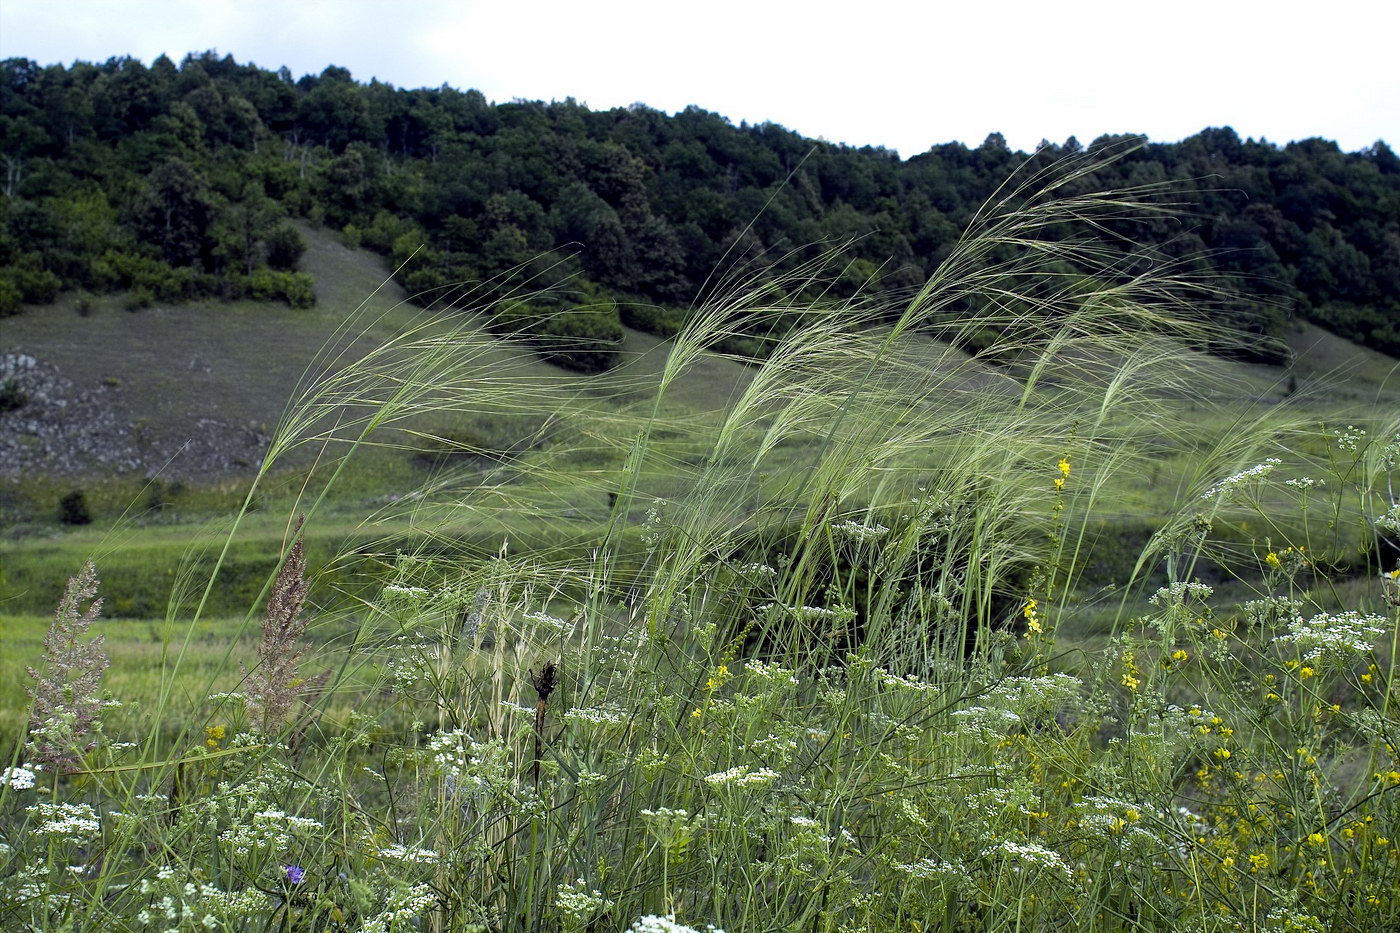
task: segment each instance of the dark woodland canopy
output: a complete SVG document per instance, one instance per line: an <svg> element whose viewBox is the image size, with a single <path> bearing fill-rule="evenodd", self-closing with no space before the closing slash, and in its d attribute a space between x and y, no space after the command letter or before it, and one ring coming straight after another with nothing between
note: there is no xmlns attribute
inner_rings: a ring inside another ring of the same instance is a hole
<svg viewBox="0 0 1400 933"><path fill-rule="evenodd" d="M919 285L944 256L975 210L1022 163L1047 164L1082 147L1073 139L1028 155L1011 151L997 133L975 148L949 142L904 160L889 150L818 143L776 125L738 125L694 106L672 116L642 106L594 112L574 101L491 104L479 92L358 83L341 67L300 78L207 53L145 65L131 58L44 68L23 58L4 61L0 97L4 192L0 200L0 315L53 300L62 289L129 290L141 301L248 297L311 304L311 281L297 269L305 245L290 219L305 218L390 257L404 286L425 305L462 296L494 309L501 326L549 342L560 361L586 369L605 366L620 321L658 333L672 332L718 271L748 262L772 276L850 241L825 278L795 295L775 289L774 301L897 295ZM1097 171L1086 184L1105 189L1177 181L1168 199L1184 206L1177 214L1124 220L1106 241L1151 246L1157 257L1223 282L1238 295L1210 311L1262 336L1280 334L1294 314L1390 354L1400 354L1400 160L1383 142L1351 155L1320 138L1280 146L1212 128L1179 143L1148 143ZM559 325L546 311L561 300L592 309ZM1105 136L1088 149L1122 148L1129 136ZM565 281L563 298L531 294ZM1264 340L1255 355L1277 359Z"/></svg>

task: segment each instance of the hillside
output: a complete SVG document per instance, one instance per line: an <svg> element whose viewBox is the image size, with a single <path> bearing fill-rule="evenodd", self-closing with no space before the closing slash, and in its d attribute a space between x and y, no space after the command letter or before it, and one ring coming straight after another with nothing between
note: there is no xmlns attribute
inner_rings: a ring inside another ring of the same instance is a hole
<svg viewBox="0 0 1400 933"><path fill-rule="evenodd" d="M408 302L379 257L363 249L351 249L329 230L302 225L299 229L309 246L302 263L318 282L316 307L304 310L247 301L165 304L128 312L116 298L100 300L81 313L70 296L6 321L0 333L0 381L12 386L12 402L0 417L0 498L18 518L34 511L18 502L50 498L53 490L85 481L117 481L127 491L157 474L165 483L208 483L251 477L272 431L308 368L349 319L368 322L353 340L339 342L345 352L329 373L424 319L422 310ZM540 359L534 352L476 328L483 368L565 386L583 383L581 378ZM666 354L662 339L628 329L620 364L606 381L590 384L586 392L596 397L622 395L634 381L652 382ZM743 365L713 357L673 388L670 398L678 405L715 410L746 377ZM399 465L394 477L412 487L425 476Z"/></svg>
<svg viewBox="0 0 1400 933"><path fill-rule="evenodd" d="M1162 212L1041 231L1048 241L1097 236L1125 282L1149 263L1166 263L1229 294L1202 304L1202 312L1248 335L1229 352L1262 361L1281 362L1289 320L1301 317L1380 351L1400 353L1400 161L1383 141L1352 155L1319 138L1280 146L1217 127L1178 143L1153 143L1124 134L1044 146L1034 154L1012 152L996 133L975 148L952 142L903 159L886 149L856 149L810 140L772 124L738 126L695 106L671 116L642 107L595 112L574 102L490 104L478 91L362 84L337 66L299 79L208 53L146 64L130 58L43 68L22 58L5 61L0 82L0 136L6 173L0 205L0 315L78 291L83 304L113 293L134 306L251 299L305 306L312 298L295 222L307 221L388 256L408 296L426 306L459 296L464 282L497 331L524 334L572 367L592 372L618 363L624 324L666 337L725 278L748 277L775 302L898 296L924 282L983 203L995 193L1021 199L1014 185L1056 167L1064 194L1119 188L1156 201ZM780 319L736 335L733 349L761 356ZM587 304L588 314L554 315L567 304ZM568 294L550 297L538 291L562 282ZM805 268L796 284L783 276Z"/></svg>
<svg viewBox="0 0 1400 933"><path fill-rule="evenodd" d="M0 335L0 356L16 368L10 377L21 402L0 413L0 477L10 489L43 489L42 497L76 481L121 478L136 483L157 475L172 483L207 482L251 476L272 430L310 364L356 311L371 323L350 343L341 365L424 318L375 253L347 247L334 232L304 224L298 228L308 244L303 266L317 281L317 305L309 311L252 302L205 301L126 311L115 298L100 300L80 314L71 297L7 320ZM1209 365L1231 371L1261 399L1300 391L1322 409L1351 402L1400 405L1400 380L1393 357L1355 345L1314 325L1300 323L1287 336L1293 360L1287 367L1220 361ZM527 349L475 328L484 349L480 367L578 390L585 397L624 405L629 395L646 397L665 358L667 341L627 328L620 365L605 379L587 379L549 364ZM666 396L675 410L718 411L748 378L745 365L712 356L698 364ZM979 391L1020 390L1008 373L991 367L975 385ZM398 463L393 481L411 483L423 478ZM474 319L474 312L457 312L456 318Z"/></svg>

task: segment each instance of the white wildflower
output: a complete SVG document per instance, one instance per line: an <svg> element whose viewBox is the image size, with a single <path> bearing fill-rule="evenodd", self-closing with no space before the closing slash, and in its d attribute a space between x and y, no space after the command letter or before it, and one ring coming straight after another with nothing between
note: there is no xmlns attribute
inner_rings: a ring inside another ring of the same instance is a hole
<svg viewBox="0 0 1400 933"><path fill-rule="evenodd" d="M1222 499L1250 480L1268 475L1282 462L1276 458L1267 458L1264 462L1237 473L1219 482L1202 494L1201 499L1208 500L1218 497Z"/></svg>
<svg viewBox="0 0 1400 933"><path fill-rule="evenodd" d="M425 864L435 864L440 860L440 856L435 850L398 844L392 844L387 846L379 848L377 854L380 859L391 861Z"/></svg>
<svg viewBox="0 0 1400 933"><path fill-rule="evenodd" d="M881 684L888 687L907 690L917 693L937 692L940 688L936 685L922 681L912 676L894 674L881 668L875 668L874 674Z"/></svg>
<svg viewBox="0 0 1400 933"><path fill-rule="evenodd" d="M1159 588L1149 599L1149 603L1156 605L1180 605L1191 599L1206 601L1213 595L1214 591L1212 587L1198 582L1176 582L1167 587Z"/></svg>
<svg viewBox="0 0 1400 933"><path fill-rule="evenodd" d="M1008 856L1028 865L1062 875L1066 881L1072 881L1073 875L1070 866L1058 852L1033 843L1019 843L1009 840L1005 840L983 851L981 856L986 857L999 854Z"/></svg>
<svg viewBox="0 0 1400 933"><path fill-rule="evenodd" d="M1295 619L1289 622L1289 634L1278 636L1277 642L1293 642L1303 654L1304 661L1315 662L1325 658L1344 660L1349 654L1370 652L1378 638L1386 633L1388 620L1376 614L1363 616L1353 609L1338 613L1322 613L1306 621Z"/></svg>
<svg viewBox="0 0 1400 933"><path fill-rule="evenodd" d="M16 790L23 790L33 788L37 779L34 771L24 767L10 767L0 771L0 787L9 787Z"/></svg>
<svg viewBox="0 0 1400 933"><path fill-rule="evenodd" d="M746 765L740 765L725 771L709 774L704 778L705 782L715 787L732 785L741 787L768 784L780 777L778 772L767 768L752 770Z"/></svg>
<svg viewBox="0 0 1400 933"><path fill-rule="evenodd" d="M33 834L54 837L72 842L81 843L89 840L101 831L98 815L89 804L81 803L76 804L43 802L25 808L26 812L37 813L41 822L29 831Z"/></svg>
<svg viewBox="0 0 1400 933"><path fill-rule="evenodd" d="M562 883L556 888L555 905L559 912L578 924L586 923L601 913L614 906L614 901L604 897L601 891L589 889L583 878L571 883Z"/></svg>
<svg viewBox="0 0 1400 933"><path fill-rule="evenodd" d="M624 724L627 718L625 711L614 708L594 708L583 707L568 710L563 717L566 722L578 725L618 726Z"/></svg>
<svg viewBox="0 0 1400 933"><path fill-rule="evenodd" d="M750 677L776 687L796 687L800 681L792 669L754 659L745 661L744 671Z"/></svg>
<svg viewBox="0 0 1400 933"><path fill-rule="evenodd" d="M566 634L571 631L572 625L565 620L557 618L542 611L537 611L525 615L524 620L550 630L557 634Z"/></svg>
<svg viewBox="0 0 1400 933"><path fill-rule="evenodd" d="M867 524L851 520L847 520L831 526L832 530L858 543L865 543L877 540L889 533L889 528L880 524Z"/></svg>
<svg viewBox="0 0 1400 933"><path fill-rule="evenodd" d="M1358 444L1366 437L1367 431L1355 427L1349 424L1344 432L1337 437L1338 446L1349 451L1356 451Z"/></svg>
<svg viewBox="0 0 1400 933"><path fill-rule="evenodd" d="M895 863L894 867L901 872L922 880L950 880L960 883L970 883L971 879L965 867L959 862L950 862L929 857L912 863Z"/></svg>
<svg viewBox="0 0 1400 933"><path fill-rule="evenodd" d="M724 933L723 929L708 925L703 930L677 922L674 914L665 916L653 915L645 915L634 922L632 926L628 928L627 933Z"/></svg>

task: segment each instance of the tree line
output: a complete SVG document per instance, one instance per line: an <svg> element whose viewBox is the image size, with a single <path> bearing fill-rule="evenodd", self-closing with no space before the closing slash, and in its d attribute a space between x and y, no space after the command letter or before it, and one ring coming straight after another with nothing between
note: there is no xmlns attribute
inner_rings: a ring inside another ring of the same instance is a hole
<svg viewBox="0 0 1400 933"><path fill-rule="evenodd" d="M997 133L975 147L949 142L902 161L892 150L817 142L773 124L738 124L694 106L672 116L643 106L594 111L573 101L489 103L479 91L359 83L342 67L299 78L206 53L145 64L131 57L44 67L25 59L6 59L0 89L0 316L53 300L61 290L126 291L130 306L205 297L252 298L310 305L313 282L298 267L305 244L290 221L302 218L388 256L405 288L425 305L475 301L503 332L525 334L566 365L593 370L611 364L623 323L665 335L680 326L689 307L727 275L749 269L759 288L771 282L772 303L898 295L919 286L951 248L963 226L1016 168L1034 169L1085 149L1073 138L1028 154L1012 151ZM1321 138L1277 145L1216 127L1178 143L1144 143L1082 182L1100 189L1176 183L1192 202L1179 211L1094 231L1126 258L1137 247L1229 286L1234 297L1209 311L1262 338L1278 337L1296 315L1387 353L1400 354L1400 160L1384 141L1352 154ZM794 287L782 273L809 264L835 244L846 244L838 262ZM1260 338L1243 352L1278 360L1279 345ZM1121 150L1130 135L1096 138L1087 150ZM733 349L761 353L767 333L754 332Z"/></svg>

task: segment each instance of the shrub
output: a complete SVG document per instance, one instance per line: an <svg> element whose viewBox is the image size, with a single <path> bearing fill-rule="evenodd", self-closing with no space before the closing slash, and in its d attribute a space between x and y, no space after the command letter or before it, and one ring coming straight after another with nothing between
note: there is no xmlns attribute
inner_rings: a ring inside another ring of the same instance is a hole
<svg viewBox="0 0 1400 933"><path fill-rule="evenodd" d="M267 262L269 266L275 270L289 272L296 269L307 248L305 240L291 225L284 223L273 229L265 239Z"/></svg>
<svg viewBox="0 0 1400 933"><path fill-rule="evenodd" d="M19 266L12 270L10 274L25 303L34 304L48 304L55 300L62 286L62 282L57 275L46 269Z"/></svg>
<svg viewBox="0 0 1400 933"><path fill-rule="evenodd" d="M408 233L412 235L414 247L426 240L420 228L411 221L396 216L386 211L379 211L370 224L360 228L360 235L365 246L378 252L388 254L395 248L396 241Z"/></svg>
<svg viewBox="0 0 1400 933"><path fill-rule="evenodd" d="M491 328L502 335L523 337L551 362L582 372L601 372L617 364L624 334L615 303L567 308L553 307L548 298L533 302L516 301L504 303L496 309L491 321Z"/></svg>
<svg viewBox="0 0 1400 933"><path fill-rule="evenodd" d="M129 311L135 311L151 307L155 301L155 296L150 289L144 286L137 286L131 290L124 302L125 309Z"/></svg>
<svg viewBox="0 0 1400 933"><path fill-rule="evenodd" d="M93 520L84 493L81 489L75 489L63 496L58 503L58 518L64 524L77 526L90 524Z"/></svg>
<svg viewBox="0 0 1400 933"><path fill-rule="evenodd" d="M303 309L313 307L315 303L314 290L314 281L308 273L280 272L265 268L261 268L254 271L251 277L251 293L254 300L263 301L283 300L293 308Z"/></svg>
<svg viewBox="0 0 1400 933"><path fill-rule="evenodd" d="M401 283L409 295L410 299L420 306L430 306L441 297L441 290L451 282L442 269L436 266L426 267L416 263L412 266L408 267L400 274Z"/></svg>
<svg viewBox="0 0 1400 933"><path fill-rule="evenodd" d="M11 377L0 382L0 413L17 410L27 403L29 399L28 395L17 378Z"/></svg>
<svg viewBox="0 0 1400 933"><path fill-rule="evenodd" d="M18 313L21 309L23 302L23 295L19 288L10 278L0 277L0 317L10 316Z"/></svg>
<svg viewBox="0 0 1400 933"><path fill-rule="evenodd" d="M683 309L629 302L618 304L618 310L621 323L628 327L662 337L670 337L680 332L686 321L686 313Z"/></svg>

